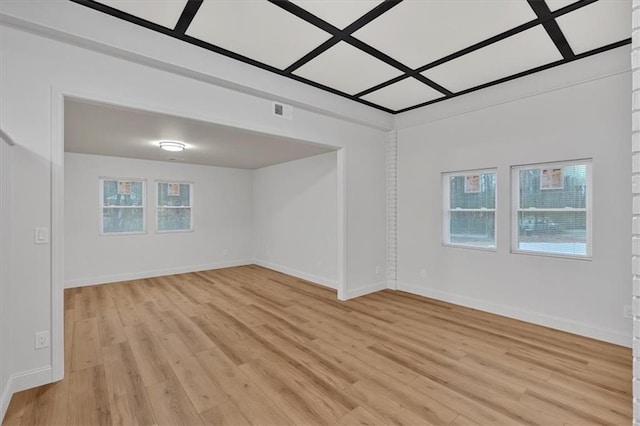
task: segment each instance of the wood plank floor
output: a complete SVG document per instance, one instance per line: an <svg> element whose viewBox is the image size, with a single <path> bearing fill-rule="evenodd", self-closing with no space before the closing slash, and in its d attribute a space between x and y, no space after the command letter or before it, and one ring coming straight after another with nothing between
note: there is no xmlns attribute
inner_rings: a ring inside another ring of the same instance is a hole
<svg viewBox="0 0 640 426"><path fill-rule="evenodd" d="M264 268L249 266L66 290L65 295L65 380L14 395L4 421L4 425L210 424L303 425L342 424L479 425L631 424L631 353L629 349L405 293L385 291L347 302L337 302L335 292Z"/></svg>

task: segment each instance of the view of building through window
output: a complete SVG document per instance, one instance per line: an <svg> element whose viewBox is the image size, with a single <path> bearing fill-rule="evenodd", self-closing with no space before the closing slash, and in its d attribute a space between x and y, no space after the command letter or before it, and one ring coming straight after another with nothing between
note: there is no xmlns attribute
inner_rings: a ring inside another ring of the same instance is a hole
<svg viewBox="0 0 640 426"><path fill-rule="evenodd" d="M455 174L446 174L444 180L445 205L448 209L445 213L444 240L445 244L459 245L488 248L496 248L496 235L495 231L496 219L496 171L478 171Z"/></svg>
<svg viewBox="0 0 640 426"><path fill-rule="evenodd" d="M513 181L517 196L515 209L516 219L514 224L517 228L513 230L515 237L514 250L569 255L590 256L589 239L589 209L591 170L591 161L583 161L560 164L541 164L514 168Z"/></svg>

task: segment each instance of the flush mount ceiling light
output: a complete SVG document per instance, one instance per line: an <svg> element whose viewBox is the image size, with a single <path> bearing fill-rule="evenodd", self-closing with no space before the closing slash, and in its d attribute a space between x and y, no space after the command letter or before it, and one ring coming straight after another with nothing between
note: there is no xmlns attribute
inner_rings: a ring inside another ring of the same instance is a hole
<svg viewBox="0 0 640 426"><path fill-rule="evenodd" d="M181 142L173 141L160 141L159 144L160 148L167 151L176 152L183 151L185 148L185 144Z"/></svg>

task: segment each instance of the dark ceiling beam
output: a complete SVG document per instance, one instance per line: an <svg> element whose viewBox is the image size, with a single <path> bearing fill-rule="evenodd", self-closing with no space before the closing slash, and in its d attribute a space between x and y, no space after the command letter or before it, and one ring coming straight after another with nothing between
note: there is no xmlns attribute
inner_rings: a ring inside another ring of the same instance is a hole
<svg viewBox="0 0 640 426"><path fill-rule="evenodd" d="M287 0L268 0L273 4L278 6L325 31L331 33L332 37L285 69L285 73L291 73L341 41L343 41L350 35L386 12L403 0L386 0L381 3L354 22L342 30L311 14L306 10Z"/></svg>
<svg viewBox="0 0 640 426"><path fill-rule="evenodd" d="M555 11L550 14L555 18L565 14L581 8L600 0L581 0L574 3L570 4Z"/></svg>
<svg viewBox="0 0 640 426"><path fill-rule="evenodd" d="M316 48L285 69L284 72L290 74L322 53L341 41L343 41L373 56L391 66L401 71L405 75L398 78L402 79L412 76L425 84L447 96L452 94L452 92L423 76L415 72L409 67L367 44L355 38L351 34L380 16L398 4L403 0L386 0L354 22L348 26L343 31L339 29L319 18L293 3L287 0L269 0L271 3L280 7L323 30L333 34L331 38Z"/></svg>
<svg viewBox="0 0 640 426"><path fill-rule="evenodd" d="M70 0L71 2L88 7L92 9L106 14L129 22L167 35L174 36L174 30L146 20L119 10L93 0Z"/></svg>
<svg viewBox="0 0 640 426"><path fill-rule="evenodd" d="M333 35L339 34L340 30L336 27L320 18L314 15L298 5L287 0L267 0L271 3L302 19L311 24Z"/></svg>
<svg viewBox="0 0 640 426"><path fill-rule="evenodd" d="M319 55L326 51L335 45L342 40L342 37L335 36L324 42L319 46L314 49L295 62L284 70L285 73L290 74Z"/></svg>
<svg viewBox="0 0 640 426"><path fill-rule="evenodd" d="M376 91L385 87L411 77L410 75L406 74L401 75L381 83L377 85L367 89L355 94L354 96L359 98L368 94Z"/></svg>
<svg viewBox="0 0 640 426"><path fill-rule="evenodd" d="M409 67L392 58L367 44L351 36L348 36L345 41L355 47L371 55L393 67L403 72L407 77L411 76L419 80L425 84L447 96L452 95L452 92L413 70Z"/></svg>
<svg viewBox="0 0 640 426"><path fill-rule="evenodd" d="M188 0L188 1L174 29L175 33L185 34L188 28L202 4L204 0Z"/></svg>
<svg viewBox="0 0 640 426"><path fill-rule="evenodd" d="M470 53L483 48L512 36L539 25L539 21L536 19L526 23L489 38L446 56L416 69L418 73L445 63Z"/></svg>
<svg viewBox="0 0 640 426"><path fill-rule="evenodd" d="M544 0L527 0L529 5L538 17L540 22L555 45L558 50L562 55L565 60L571 60L575 55L569 44L552 14L549 8Z"/></svg>

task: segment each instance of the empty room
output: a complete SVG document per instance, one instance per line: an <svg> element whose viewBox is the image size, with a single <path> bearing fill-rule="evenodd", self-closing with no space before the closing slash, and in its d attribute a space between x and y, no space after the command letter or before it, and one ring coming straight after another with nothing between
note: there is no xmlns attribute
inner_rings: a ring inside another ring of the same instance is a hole
<svg viewBox="0 0 640 426"><path fill-rule="evenodd" d="M640 3L629 0L1 0L0 5L0 418L2 425L235 425L398 424L421 425L490 425L640 424L640 388L636 357L640 355L640 69Z"/></svg>

